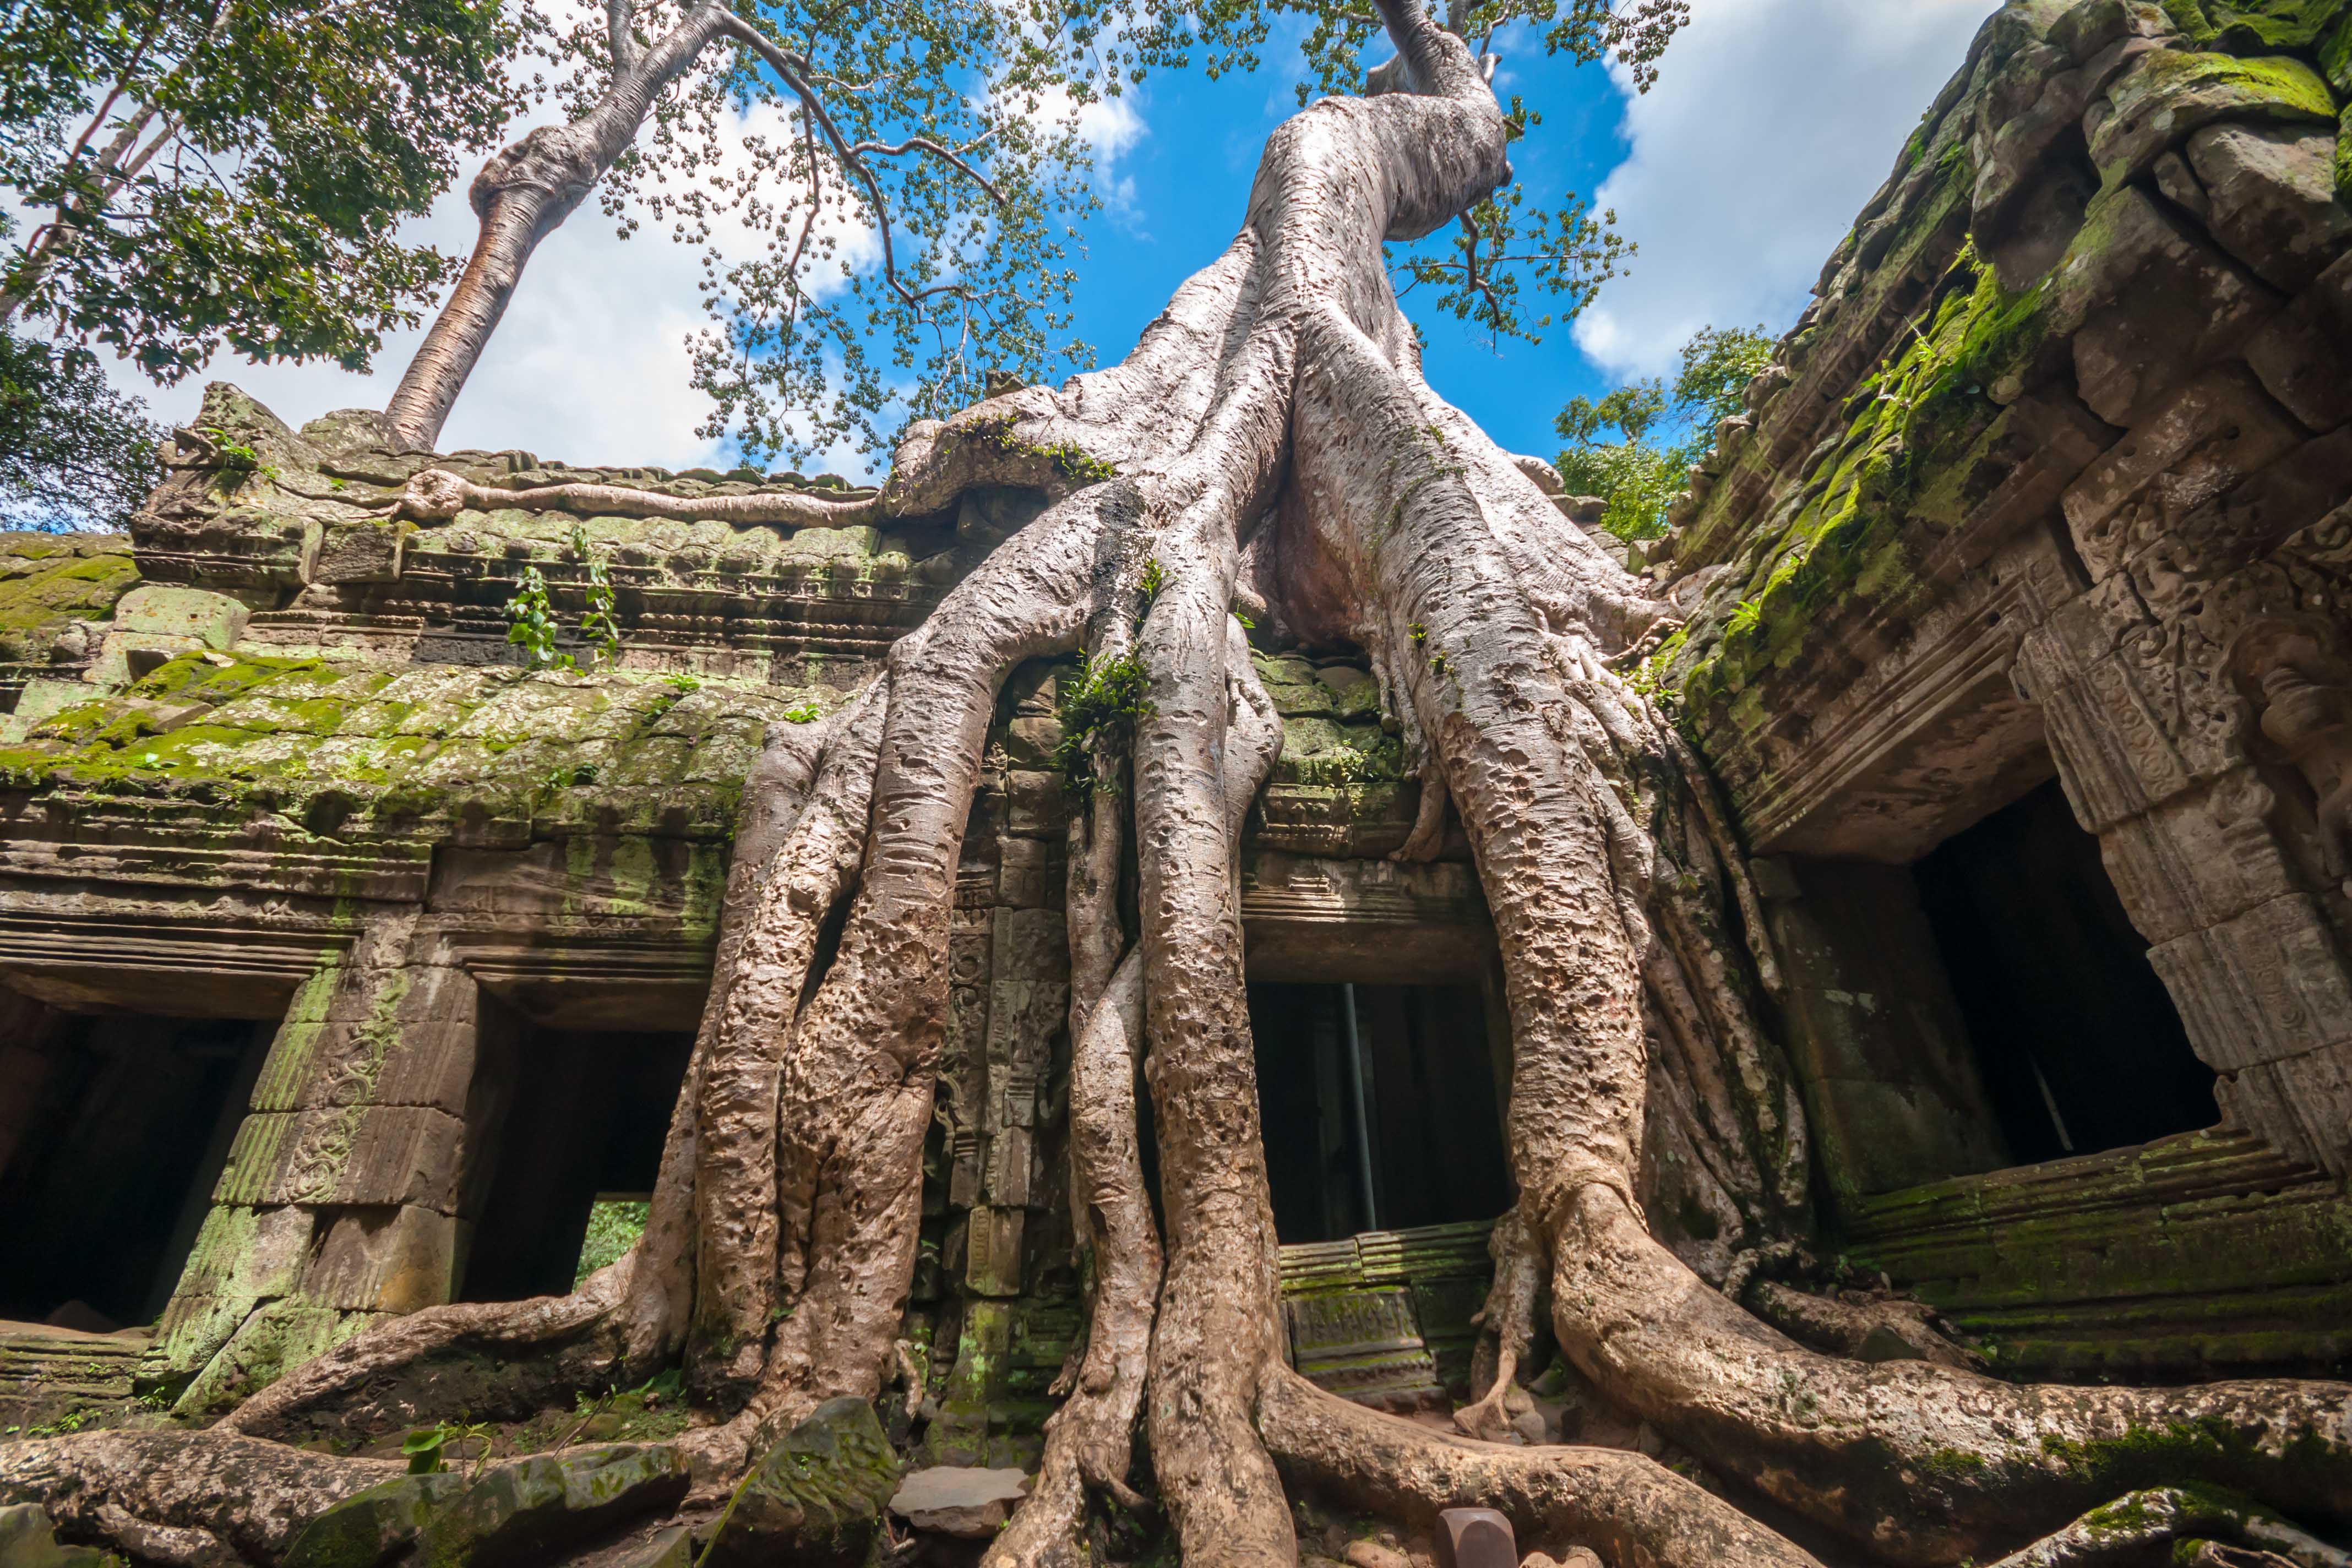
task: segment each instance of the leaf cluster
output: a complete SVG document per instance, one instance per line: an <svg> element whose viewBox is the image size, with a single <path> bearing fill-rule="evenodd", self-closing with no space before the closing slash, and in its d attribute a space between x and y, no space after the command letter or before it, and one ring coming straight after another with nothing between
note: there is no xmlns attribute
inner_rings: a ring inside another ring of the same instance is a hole
<svg viewBox="0 0 2352 1568"><path fill-rule="evenodd" d="M1632 382L1595 401L1575 396L1554 420L1557 432L1568 444L1555 460L1568 494L1600 496L1608 503L1601 523L1612 535L1630 540L1654 537L1664 531L1664 510L1687 485L1687 470L1708 450L1717 424L1739 410L1747 384L1769 361L1773 342L1760 324L1753 329L1704 327L1681 347L1677 372L1671 384L1654 378Z"/></svg>
<svg viewBox="0 0 2352 1568"><path fill-rule="evenodd" d="M395 237L402 219L425 213L470 155L491 145L515 105L507 70L531 23L528 11L510 17L498 0L7 0L0 5L0 189L36 217L0 277L0 315L43 321L76 343L110 345L166 384L201 368L222 345L258 359L326 357L353 371L366 368L384 332L411 325L455 267L454 259Z"/></svg>
<svg viewBox="0 0 2352 1568"><path fill-rule="evenodd" d="M1064 732L1053 756L1069 793L1081 797L1116 787L1116 779L1104 777L1097 769L1098 754L1122 752L1131 741L1134 721L1154 711L1148 696L1150 679L1140 659L1131 654L1086 657L1075 677L1066 674L1061 680L1056 711Z"/></svg>
<svg viewBox="0 0 2352 1568"><path fill-rule="evenodd" d="M163 429L147 417L140 402L110 387L93 354L77 345L39 341L0 330L0 521L10 528L52 532L94 526L120 531L164 474L157 453Z"/></svg>

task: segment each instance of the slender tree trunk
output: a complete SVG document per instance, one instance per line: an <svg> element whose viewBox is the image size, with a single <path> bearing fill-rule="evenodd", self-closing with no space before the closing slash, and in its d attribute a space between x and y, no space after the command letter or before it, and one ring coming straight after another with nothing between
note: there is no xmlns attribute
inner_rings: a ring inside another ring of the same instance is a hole
<svg viewBox="0 0 2352 1568"><path fill-rule="evenodd" d="M730 13L716 0L699 0L669 33L641 52L625 52L605 94L585 115L565 125L535 129L488 160L469 187L468 199L480 223L477 243L457 282L383 411L394 441L410 449L429 450L503 315L538 244L570 216L636 137L662 91L684 76L724 30Z"/></svg>

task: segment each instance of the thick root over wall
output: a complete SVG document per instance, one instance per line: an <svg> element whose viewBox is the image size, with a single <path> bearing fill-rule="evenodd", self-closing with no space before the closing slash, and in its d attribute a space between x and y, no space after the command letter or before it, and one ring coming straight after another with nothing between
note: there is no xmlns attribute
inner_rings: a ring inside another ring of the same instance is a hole
<svg viewBox="0 0 2352 1568"><path fill-rule="evenodd" d="M272 1385L179 1452L193 1476L273 1448L258 1438L348 1435L423 1416L418 1370L458 1356L504 1361L551 1389L683 1368L709 1423L688 1433L706 1497L825 1398L884 1394L915 1261L922 1146L945 1028L953 876L998 688L1021 660L1066 652L1139 661L1150 690L1128 734L1096 737L1097 794L1072 831L1073 1199L1095 1262L1090 1340L1069 1371L1032 1496L988 1554L991 1568L1081 1562L1096 1510L1138 1505L1139 1442L1188 1564L1293 1563L1297 1489L1422 1526L1454 1504L1503 1509L1529 1544L1585 1544L1612 1564L1809 1563L1815 1559L1717 1494L1630 1450L1504 1446L1380 1415L1313 1388L1286 1367L1238 924L1237 837L1281 741L1233 611L1369 654L1423 774L1427 810L1408 853L1432 849L1448 800L1466 830L1499 938L1515 1053L1508 1132L1519 1200L1502 1226L1482 1367L1507 1381L1549 1301L1551 1337L1582 1377L1729 1484L1887 1563L2120 1562L2126 1514L2140 1548L2341 1562L2281 1514L2325 1529L2352 1519L2352 1391L2336 1384L2246 1382L2169 1390L2018 1386L1924 1360L1872 1365L1802 1348L1720 1288L1806 1223L1802 1113L1751 989L1777 984L1740 858L1701 768L1608 667L1661 613L1471 423L1429 390L1382 267L1381 244L1445 224L1507 179L1503 116L1468 54L1407 0L1383 6L1409 90L1316 103L1270 138L1242 231L1112 370L998 398L911 437L879 509L929 512L974 483L1044 483L1053 503L954 589L863 696L827 724L782 736L760 765L730 884L718 974L641 1244L567 1299L434 1309L368 1332ZM142 1439L96 1437L0 1451L0 1490L64 1500L75 1531L131 1545L135 1527L197 1530L267 1563L286 1532L254 1510L329 1500L376 1478L361 1461L285 1459L296 1480L247 1501L163 1493ZM1668 1150L1691 1171L1725 1240L1687 1258L1654 1237L1641 1210L1646 1160ZM1147 1197L1137 1132L1139 1077L1152 1098L1161 1202ZM1499 1424L1494 1398L1464 1414L1474 1431ZM422 475L414 510L443 504Z"/></svg>

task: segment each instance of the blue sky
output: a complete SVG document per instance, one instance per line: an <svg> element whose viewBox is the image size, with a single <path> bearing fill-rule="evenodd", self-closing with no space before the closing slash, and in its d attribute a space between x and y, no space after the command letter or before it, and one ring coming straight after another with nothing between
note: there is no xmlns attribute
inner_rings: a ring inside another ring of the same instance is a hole
<svg viewBox="0 0 2352 1568"><path fill-rule="evenodd" d="M1506 339L1498 352L1455 323L1427 321L1431 383L1512 450L1552 453L1551 418L1567 399L1670 368L1677 346L1700 326L1763 323L1777 333L1795 319L1822 266L1997 0L1692 0L1693 21L1666 54L1658 88L1633 98L1612 71L1507 49L1498 87L1523 95L1545 120L1513 158L1530 201L1572 189L1614 209L1640 254L1570 331L1554 329L1538 346ZM545 242L445 431L442 447L520 447L576 462L695 465L726 456L693 433L706 407L688 384L685 336L701 324L696 254L648 229L624 243L591 202ZM1076 328L1107 363L1122 354L1184 277L1221 251L1236 226L1263 137L1292 107L1295 61L1273 53L1254 78L1159 77L1091 120L1107 208L1088 226ZM389 340L373 374L353 377L330 366L251 365L223 357L209 374L238 384L294 424L340 406L382 406L421 332ZM473 238L461 181L412 232L461 255ZM198 382L160 395L126 372L121 380L152 396L158 416L183 422L194 412ZM863 464L841 453L833 466L856 473Z"/></svg>

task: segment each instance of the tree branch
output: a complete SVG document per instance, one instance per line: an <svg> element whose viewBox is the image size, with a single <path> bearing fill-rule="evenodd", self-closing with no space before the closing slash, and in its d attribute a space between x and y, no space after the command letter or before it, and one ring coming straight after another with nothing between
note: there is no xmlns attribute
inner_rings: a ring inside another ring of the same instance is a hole
<svg viewBox="0 0 2352 1568"><path fill-rule="evenodd" d="M924 300L963 292L960 285L943 284L919 290L910 289L898 274L887 201L878 180L861 154L866 150L892 153L910 149L930 152L951 162L988 189L1001 205L1003 198L993 187L951 153L926 138L913 137L897 150L865 142L850 146L803 72L807 61L772 41L740 18L730 16L721 20L720 30L751 50L770 66L798 98L805 113L819 127L843 169L866 188L882 247L884 277L893 289L909 307L920 312Z"/></svg>

